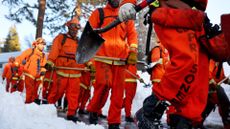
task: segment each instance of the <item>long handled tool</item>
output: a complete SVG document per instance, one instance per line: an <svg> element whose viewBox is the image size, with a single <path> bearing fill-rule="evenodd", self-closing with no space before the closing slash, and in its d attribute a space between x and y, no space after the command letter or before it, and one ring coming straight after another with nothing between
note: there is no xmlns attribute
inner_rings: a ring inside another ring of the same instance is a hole
<svg viewBox="0 0 230 129"><path fill-rule="evenodd" d="M76 55L76 59L79 64L82 64L86 62L90 59L95 55L99 48L103 43L105 41L99 34L107 31L111 29L121 23L121 22L118 17L116 20L115 20L110 24L104 28L97 29L93 29L87 21L87 23L82 34L78 43L79 44ZM151 3L155 1L153 0L145 0L136 6L135 7L136 12L138 12L144 8Z"/></svg>
<svg viewBox="0 0 230 129"><path fill-rule="evenodd" d="M151 86L151 84L148 84L143 81L143 79L137 76L128 70L126 68L125 71L135 78L139 80L140 82L144 83L144 87L147 88Z"/></svg>

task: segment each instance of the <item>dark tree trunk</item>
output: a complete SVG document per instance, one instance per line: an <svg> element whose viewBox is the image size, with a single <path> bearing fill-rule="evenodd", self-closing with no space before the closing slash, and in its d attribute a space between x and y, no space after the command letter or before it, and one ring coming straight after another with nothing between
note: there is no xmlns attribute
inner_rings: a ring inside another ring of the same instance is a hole
<svg viewBox="0 0 230 129"><path fill-rule="evenodd" d="M36 36L36 40L38 37L42 37L43 24L44 20L45 10L46 4L46 0L39 0L39 7L37 21L37 25Z"/></svg>

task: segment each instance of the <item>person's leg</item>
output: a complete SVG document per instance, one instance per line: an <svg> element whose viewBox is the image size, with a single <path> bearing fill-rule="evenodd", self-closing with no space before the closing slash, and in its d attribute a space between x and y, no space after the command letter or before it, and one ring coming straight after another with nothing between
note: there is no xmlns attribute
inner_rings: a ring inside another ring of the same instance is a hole
<svg viewBox="0 0 230 129"><path fill-rule="evenodd" d="M125 111L126 121L129 122L134 122L133 118L131 116L131 109L133 100L136 93L137 83L135 82L126 82L125 85L125 94L124 105Z"/></svg>
<svg viewBox="0 0 230 129"><path fill-rule="evenodd" d="M108 118L107 117L108 121L109 127L112 126L118 125L118 128L121 121L121 111L123 103L124 88L125 82L125 66L113 66L112 70L113 78L112 84L111 89L112 87L111 96L111 101L109 109Z"/></svg>
<svg viewBox="0 0 230 129"><path fill-rule="evenodd" d="M90 123L95 124L97 123L98 119L98 112L104 104L105 102L105 98L107 98L108 97L104 97L108 94L108 91L109 87L108 87L111 83L111 73L112 75L111 69L111 65L110 65L103 63L99 62L95 62L96 70L96 82L94 86L94 93L92 98L87 107L87 111L89 112L89 119Z"/></svg>
<svg viewBox="0 0 230 129"><path fill-rule="evenodd" d="M68 104L67 119L67 120L71 120L75 122L79 120L78 119L75 115L76 115L76 111L78 107L78 99L80 91L80 82L79 78L68 78L68 82L67 84L68 86L66 88L66 97Z"/></svg>
<svg viewBox="0 0 230 129"><path fill-rule="evenodd" d="M33 91L34 88L33 88L35 84L33 79L27 76L25 76L25 82L26 94L26 98L25 103L27 104L28 103L32 103L33 101L33 93L34 89Z"/></svg>

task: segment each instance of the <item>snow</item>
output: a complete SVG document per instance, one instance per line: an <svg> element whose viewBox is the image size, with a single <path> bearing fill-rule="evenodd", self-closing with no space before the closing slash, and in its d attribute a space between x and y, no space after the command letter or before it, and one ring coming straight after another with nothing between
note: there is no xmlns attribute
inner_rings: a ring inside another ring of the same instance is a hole
<svg viewBox="0 0 230 129"><path fill-rule="evenodd" d="M66 121L65 119L57 117L56 110L53 105L37 105L33 103L31 104L24 104L24 94L17 92L11 94L5 92L5 84L3 84L1 79L0 88L0 129L105 129L100 125L87 125L82 122L75 124L70 121ZM142 103L145 98L151 94L151 88L144 88L142 84L138 82L137 92L136 93L132 107L132 116L141 106L142 108ZM222 123L217 108L207 119L205 122L206 125L213 125L222 126ZM139 75L144 79L146 83L149 83L149 76L146 72L144 73L138 72ZM109 106L110 100L108 97L108 101L103 109L103 114L107 114ZM223 85L229 96L230 91L230 87L226 85ZM164 123L166 119L166 115L164 115L162 120ZM124 110L122 110L122 115L125 115ZM228 68L226 73L230 73ZM225 63L225 67L228 67ZM0 74L2 73L0 68Z"/></svg>

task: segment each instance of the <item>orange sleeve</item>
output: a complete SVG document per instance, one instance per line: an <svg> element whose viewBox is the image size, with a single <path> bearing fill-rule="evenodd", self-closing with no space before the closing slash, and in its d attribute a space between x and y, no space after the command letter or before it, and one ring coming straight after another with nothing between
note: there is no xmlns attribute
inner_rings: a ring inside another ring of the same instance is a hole
<svg viewBox="0 0 230 129"><path fill-rule="evenodd" d="M134 20L129 20L127 23L127 41L130 47L133 47L137 49L138 45L138 41L137 32L135 28L135 25Z"/></svg>
<svg viewBox="0 0 230 129"><path fill-rule="evenodd" d="M41 64L41 72L45 72L46 70L44 67L47 61L46 56L43 56L43 58Z"/></svg>
<svg viewBox="0 0 230 129"><path fill-rule="evenodd" d="M28 49L23 52L22 53L22 54L17 57L16 56L15 63L21 64L23 60L24 60L32 53L32 49L30 49L32 48Z"/></svg>
<svg viewBox="0 0 230 129"><path fill-rule="evenodd" d="M99 12L97 8L96 10L94 10L89 18L89 22L92 28L99 28L100 27L100 23Z"/></svg>
<svg viewBox="0 0 230 129"><path fill-rule="evenodd" d="M135 0L122 0L121 4L119 5L122 5L126 3L131 3L135 5L136 5L137 1Z"/></svg>
<svg viewBox="0 0 230 129"><path fill-rule="evenodd" d="M60 33L58 36L57 35L53 41L53 43L50 51L48 56L48 60L54 62L58 56L59 54L60 49L61 51L61 44L63 37L62 33L61 35Z"/></svg>
<svg viewBox="0 0 230 129"><path fill-rule="evenodd" d="M160 58L160 48L159 47L155 47L155 49L154 47L151 53L151 62L155 62L159 60Z"/></svg>
<svg viewBox="0 0 230 129"><path fill-rule="evenodd" d="M152 22L156 24L158 24L165 27L177 27L189 29L194 30L201 30L203 26L202 27L205 16L204 12L198 10L186 9L182 9L164 8L158 8L152 13L151 18Z"/></svg>
<svg viewBox="0 0 230 129"><path fill-rule="evenodd" d="M4 68L3 70L2 77L6 78L7 74L10 69L10 67L9 63L7 63Z"/></svg>

